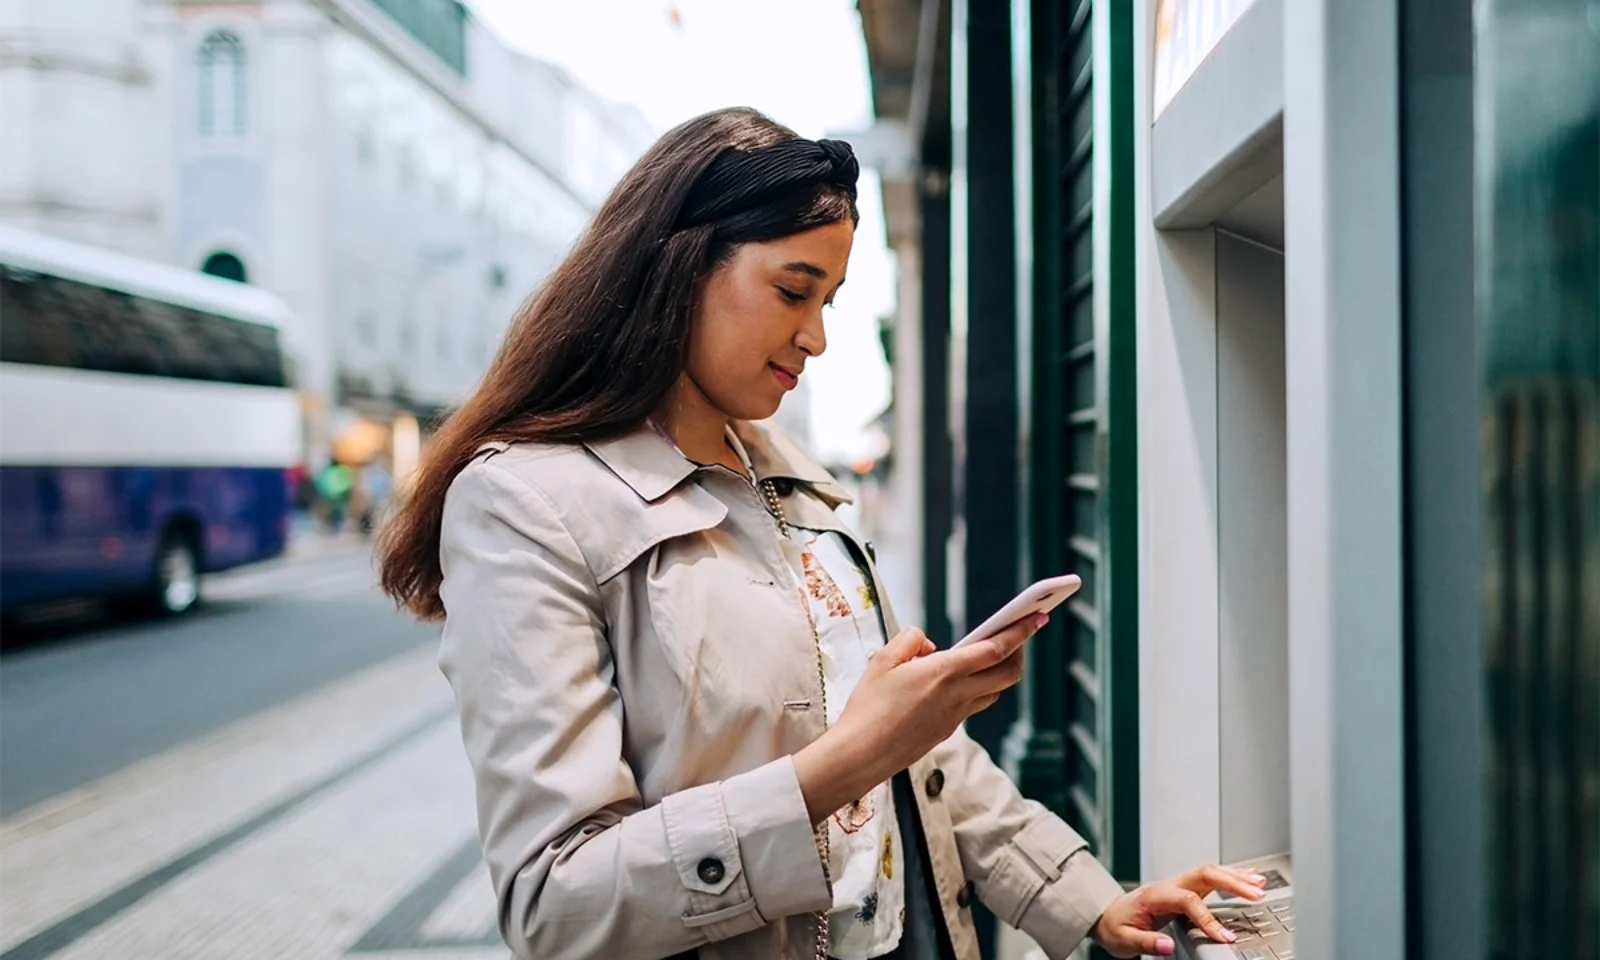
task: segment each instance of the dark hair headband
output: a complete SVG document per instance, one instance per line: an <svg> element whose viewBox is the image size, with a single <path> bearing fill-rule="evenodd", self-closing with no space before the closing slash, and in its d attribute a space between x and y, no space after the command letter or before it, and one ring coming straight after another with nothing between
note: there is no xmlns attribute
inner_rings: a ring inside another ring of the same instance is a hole
<svg viewBox="0 0 1600 960"><path fill-rule="evenodd" d="M709 223L754 208L798 188L826 184L839 187L855 198L860 166L849 144L843 141L796 139L749 151L729 149L720 153L700 176L688 195L676 226L680 229Z"/></svg>

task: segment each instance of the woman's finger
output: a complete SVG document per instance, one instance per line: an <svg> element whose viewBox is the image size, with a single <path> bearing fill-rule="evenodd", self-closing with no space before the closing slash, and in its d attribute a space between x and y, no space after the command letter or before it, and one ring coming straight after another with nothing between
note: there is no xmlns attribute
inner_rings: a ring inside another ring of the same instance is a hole
<svg viewBox="0 0 1600 960"><path fill-rule="evenodd" d="M997 694L1013 687L1022 679L1026 656L1024 649L1018 649L1008 658L996 665L974 673L964 681L964 685L970 685L970 694L973 698Z"/></svg>
<svg viewBox="0 0 1600 960"><path fill-rule="evenodd" d="M1116 957L1129 958L1140 956L1167 956L1175 953L1175 945L1171 937L1159 932L1142 930L1131 926L1123 926L1113 931L1111 936L1106 938L1108 942L1102 944L1106 951Z"/></svg>
<svg viewBox="0 0 1600 960"><path fill-rule="evenodd" d="M920 629L908 628L899 632L880 648L869 658L868 671L872 673L880 673L899 665L921 657L926 648L931 642Z"/></svg>
<svg viewBox="0 0 1600 960"><path fill-rule="evenodd" d="M1049 621L1048 614L1033 614L1013 623L995 634L991 639L997 642L1007 657L1017 651Z"/></svg>
<svg viewBox="0 0 1600 960"><path fill-rule="evenodd" d="M1250 883L1256 886L1263 886L1267 879L1263 874L1241 868L1228 866L1218 866L1217 869L1236 878Z"/></svg>
<svg viewBox="0 0 1600 960"><path fill-rule="evenodd" d="M1158 915L1184 915L1195 926L1216 942L1233 943L1237 936L1225 928L1207 908L1198 893L1180 886L1170 886L1162 884L1147 889L1146 907Z"/></svg>
<svg viewBox="0 0 1600 960"><path fill-rule="evenodd" d="M1259 875L1213 865L1193 870L1177 879L1177 885L1202 897L1217 889L1252 901L1258 901L1264 897L1264 878L1259 882L1251 878Z"/></svg>
<svg viewBox="0 0 1600 960"><path fill-rule="evenodd" d="M1019 650L1048 620L1048 615L1040 614L1025 618L986 638L944 651L940 655L945 666L953 676L966 676L1001 664Z"/></svg>
<svg viewBox="0 0 1600 960"><path fill-rule="evenodd" d="M1211 865L1193 872L1212 889L1223 888L1229 879L1256 887L1262 887L1267 879L1263 875L1229 866Z"/></svg>
<svg viewBox="0 0 1600 960"><path fill-rule="evenodd" d="M1235 868L1223 867L1227 875L1254 891L1258 891L1263 897L1266 892L1267 878L1262 874L1252 871ZM1259 899L1259 897L1251 897L1247 894L1241 894L1253 899ZM1236 892L1236 888L1227 888Z"/></svg>

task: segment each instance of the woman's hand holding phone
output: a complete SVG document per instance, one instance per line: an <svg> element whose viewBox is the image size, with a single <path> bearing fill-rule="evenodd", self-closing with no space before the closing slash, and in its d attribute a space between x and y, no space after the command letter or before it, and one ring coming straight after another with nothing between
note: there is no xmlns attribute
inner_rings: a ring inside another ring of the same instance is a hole
<svg viewBox="0 0 1600 960"><path fill-rule="evenodd" d="M992 705L1002 693L1021 680L1025 644L1049 619L1040 613L955 649L939 651L920 629L903 630L873 656L838 720L819 738L793 757L798 778L814 824L859 798L923 756L948 737L969 717Z"/></svg>

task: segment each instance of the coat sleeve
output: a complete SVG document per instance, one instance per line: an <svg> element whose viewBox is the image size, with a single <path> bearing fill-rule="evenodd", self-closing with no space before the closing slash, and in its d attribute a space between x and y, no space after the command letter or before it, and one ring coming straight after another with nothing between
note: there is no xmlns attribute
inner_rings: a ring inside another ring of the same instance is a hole
<svg viewBox="0 0 1600 960"><path fill-rule="evenodd" d="M952 822L964 874L974 882L979 898L1003 921L1029 935L1052 958L1067 958L1086 937L1108 905L1124 890L1093 855L1084 839L1060 818L1036 802L1023 797L1011 779L994 763L985 749L960 729L934 751L934 761L947 777L942 794Z"/></svg>
<svg viewBox="0 0 1600 960"><path fill-rule="evenodd" d="M788 756L725 780L687 789L646 807L622 751L624 707L616 686L598 586L578 545L545 494L489 457L464 469L448 493L441 540L442 596L447 611L440 656L459 708L464 742L475 780L479 826L504 938L519 958L664 958L754 929L783 917L827 908L832 900L792 762Z"/></svg>

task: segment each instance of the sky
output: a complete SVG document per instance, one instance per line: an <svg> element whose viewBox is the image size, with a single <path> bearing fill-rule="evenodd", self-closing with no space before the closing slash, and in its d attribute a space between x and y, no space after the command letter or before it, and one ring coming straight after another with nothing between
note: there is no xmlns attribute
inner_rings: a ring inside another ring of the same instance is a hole
<svg viewBox="0 0 1600 960"><path fill-rule="evenodd" d="M853 0L468 0L473 13L513 47L562 67L577 81L609 99L634 104L659 132L708 110L734 105L753 106L810 138L865 130L873 121L864 45ZM861 183L861 215L847 279L827 317L828 351L808 365L814 451L824 457L855 457L868 445L862 427L882 410L889 400L888 372L878 345L877 319L894 306L894 260L885 245L878 178L864 170Z"/></svg>

